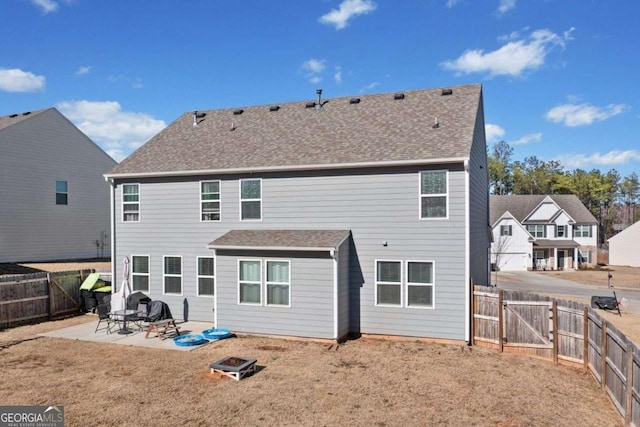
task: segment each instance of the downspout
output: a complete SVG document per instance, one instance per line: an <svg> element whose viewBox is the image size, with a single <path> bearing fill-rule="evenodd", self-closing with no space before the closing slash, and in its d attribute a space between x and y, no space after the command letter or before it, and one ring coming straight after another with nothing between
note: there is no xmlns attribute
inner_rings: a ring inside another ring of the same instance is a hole
<svg viewBox="0 0 640 427"><path fill-rule="evenodd" d="M111 263L112 281L112 296L116 290L116 274L115 265L116 267L115 258L115 247L116 243L115 234L115 185L114 180L110 178L106 178L110 185L110 237L111 241L110 248Z"/></svg>
<svg viewBox="0 0 640 427"><path fill-rule="evenodd" d="M470 188L470 176L469 159L464 159L465 183L465 195L466 199L465 208L465 277L465 293L465 330L464 332L465 340L470 346L472 343L470 333L470 323L472 318L470 310L471 310L470 299L471 295L470 272L470 205L471 199L469 190Z"/></svg>
<svg viewBox="0 0 640 427"><path fill-rule="evenodd" d="M333 259L333 287L334 309L334 314L333 318L334 326L333 330L334 339L337 340L339 339L339 331L338 324L339 314L338 312L339 308L338 285L338 250L331 250L330 254Z"/></svg>

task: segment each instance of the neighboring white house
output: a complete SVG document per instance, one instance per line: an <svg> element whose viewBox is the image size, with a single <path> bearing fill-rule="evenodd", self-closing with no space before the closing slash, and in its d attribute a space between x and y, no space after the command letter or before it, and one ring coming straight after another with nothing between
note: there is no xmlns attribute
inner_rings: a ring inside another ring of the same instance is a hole
<svg viewBox="0 0 640 427"><path fill-rule="evenodd" d="M640 267L640 222L636 222L636 223L625 229L608 240L609 244L609 265L629 266Z"/></svg>
<svg viewBox="0 0 640 427"><path fill-rule="evenodd" d="M490 218L493 236L491 251L492 268L499 270L558 270L576 268L581 264L592 265L597 262L597 221L589 211L575 195L513 195L509 196L490 196Z"/></svg>
<svg viewBox="0 0 640 427"><path fill-rule="evenodd" d="M51 260L91 258L110 255L109 241L110 235L109 185L104 181L103 174L115 166L116 162L59 112L54 107L42 110L0 117L0 262L40 261Z"/></svg>

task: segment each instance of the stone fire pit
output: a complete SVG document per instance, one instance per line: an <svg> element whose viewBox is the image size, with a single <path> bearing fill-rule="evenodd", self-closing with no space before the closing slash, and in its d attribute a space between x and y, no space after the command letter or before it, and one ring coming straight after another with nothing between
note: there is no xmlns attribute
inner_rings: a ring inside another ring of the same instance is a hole
<svg viewBox="0 0 640 427"><path fill-rule="evenodd" d="M256 371L256 359L245 358L234 356L228 356L210 364L211 373L219 372L220 373L238 381L248 374Z"/></svg>

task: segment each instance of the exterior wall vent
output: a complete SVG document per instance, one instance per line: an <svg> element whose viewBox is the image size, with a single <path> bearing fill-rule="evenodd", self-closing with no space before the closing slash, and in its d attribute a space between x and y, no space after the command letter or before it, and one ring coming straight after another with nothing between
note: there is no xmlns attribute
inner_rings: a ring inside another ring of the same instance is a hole
<svg viewBox="0 0 640 427"><path fill-rule="evenodd" d="M442 89L441 95L444 96L452 95L453 92L452 89Z"/></svg>
<svg viewBox="0 0 640 427"><path fill-rule="evenodd" d="M394 99L397 100L401 100L405 98L405 94L403 93L398 93L394 94Z"/></svg>
<svg viewBox="0 0 640 427"><path fill-rule="evenodd" d="M276 105L269 107L269 111L274 112L274 111L278 111L280 108L280 106Z"/></svg>
<svg viewBox="0 0 640 427"><path fill-rule="evenodd" d="M351 98L349 102L351 104L359 104L360 102L360 98Z"/></svg>
<svg viewBox="0 0 640 427"><path fill-rule="evenodd" d="M307 104L306 102L305 108L313 108L317 105L316 104L315 102L308 102Z"/></svg>
<svg viewBox="0 0 640 427"><path fill-rule="evenodd" d="M236 115L240 115L245 111L242 109L238 109L234 111L233 114Z"/></svg>

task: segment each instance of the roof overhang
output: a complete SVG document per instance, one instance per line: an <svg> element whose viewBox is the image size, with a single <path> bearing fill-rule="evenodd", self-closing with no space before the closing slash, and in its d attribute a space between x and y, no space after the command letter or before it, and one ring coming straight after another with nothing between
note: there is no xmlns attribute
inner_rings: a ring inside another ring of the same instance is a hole
<svg viewBox="0 0 640 427"><path fill-rule="evenodd" d="M581 245L573 240L556 240L542 239L538 239L533 242L533 246L544 248L576 248Z"/></svg>
<svg viewBox="0 0 640 427"><path fill-rule="evenodd" d="M193 176L200 175L222 175L246 173L269 172L305 171L314 170L349 169L367 168L424 165L451 164L463 164L470 159L467 157L457 157L453 158L445 158L389 161L324 164L299 165L283 166L261 166L238 168L210 169L173 171L149 172L104 174L105 180L116 179L141 178L168 177Z"/></svg>
<svg viewBox="0 0 640 427"><path fill-rule="evenodd" d="M328 252L332 255L344 242L350 235L350 230L231 230L208 244L207 248L216 250L267 251Z"/></svg>

